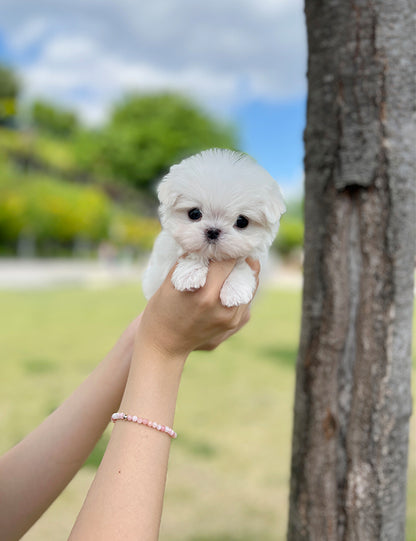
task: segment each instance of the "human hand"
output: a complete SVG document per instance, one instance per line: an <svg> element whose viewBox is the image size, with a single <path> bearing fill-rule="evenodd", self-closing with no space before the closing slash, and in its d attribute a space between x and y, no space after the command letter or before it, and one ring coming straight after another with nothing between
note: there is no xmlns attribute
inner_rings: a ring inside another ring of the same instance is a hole
<svg viewBox="0 0 416 541"><path fill-rule="evenodd" d="M250 311L251 303L241 306L241 316L238 324L236 327L216 336L204 343L197 347L196 350L211 351L217 348L221 343L240 330L250 319ZM247 258L247 263L252 269L255 273L256 283L256 289L253 294L253 298L254 296L259 282L258 278L260 269L260 265L258 261L251 258Z"/></svg>
<svg viewBox="0 0 416 541"><path fill-rule="evenodd" d="M249 305L243 305L229 308L222 305L220 299L220 292L223 284L235 265L235 259L226 261L211 261L206 283L203 288L191 292L187 291L180 292L175 289L171 282L172 269L162 285L149 301L143 314L138 333L141 343L145 342L168 356L178 356L185 357L194 349L212 350L248 322L250 315ZM260 268L259 263L249 258L247 261L255 273L257 282Z"/></svg>

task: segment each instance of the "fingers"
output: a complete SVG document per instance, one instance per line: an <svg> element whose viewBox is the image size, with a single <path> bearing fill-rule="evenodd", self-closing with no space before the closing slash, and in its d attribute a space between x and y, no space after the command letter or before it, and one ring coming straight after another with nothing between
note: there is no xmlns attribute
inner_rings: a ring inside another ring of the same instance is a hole
<svg viewBox="0 0 416 541"><path fill-rule="evenodd" d="M229 260L219 261L211 261L209 267L205 289L208 294L213 293L217 299L223 284L234 268L237 262L234 258ZM258 260L249 257L245 260L255 274L256 280L256 290L257 290L259 283L260 264Z"/></svg>
<svg viewBox="0 0 416 541"><path fill-rule="evenodd" d="M213 260L209 262L209 266L206 283L202 289L192 292L193 295L198 296L198 294L206 300L211 300L215 302L219 300L220 292L224 283L234 268L237 262L234 258L229 260L215 261ZM249 257L245 260L254 273L256 281L256 287L253 296L255 295L259 284L259 280L260 264L258 260ZM171 280L173 272L175 271L176 265L174 265L169 272L165 283L168 283L171 289L174 289ZM186 253L185 255L181 257L186 257Z"/></svg>
<svg viewBox="0 0 416 541"><path fill-rule="evenodd" d="M205 292L207 296L211 296L217 300L219 296L221 289L225 281L230 274L234 267L236 263L236 259L229 259L231 260L217 261L210 261L208 273L206 283L204 287Z"/></svg>
<svg viewBox="0 0 416 541"><path fill-rule="evenodd" d="M258 277L260 270L260 262L250 257L249 257L245 259L247 263L257 275Z"/></svg>
<svg viewBox="0 0 416 541"><path fill-rule="evenodd" d="M211 351L215 349L223 342L236 333L246 324L247 324L250 318L250 305L240 305L236 310L230 329L199 345L200 346L195 349L205 351Z"/></svg>
<svg viewBox="0 0 416 541"><path fill-rule="evenodd" d="M253 271L255 275L256 279L256 292L259 284L259 275L261 268L260 262L250 257L246 258L247 263Z"/></svg>

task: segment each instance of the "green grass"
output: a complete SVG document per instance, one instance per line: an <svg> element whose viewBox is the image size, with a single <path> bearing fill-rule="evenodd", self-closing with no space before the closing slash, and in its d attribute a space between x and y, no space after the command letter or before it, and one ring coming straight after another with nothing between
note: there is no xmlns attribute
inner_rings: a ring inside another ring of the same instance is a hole
<svg viewBox="0 0 416 541"><path fill-rule="evenodd" d="M286 525L295 358L299 333L300 309L300 291L269 291L261 294L255 303L250 324L213 353L196 352L190 358L186 366L179 396L175 426L180 436L172 446L160 541L279 541L284 539ZM106 289L86 290L75 288L22 292L0 292L0 352L0 421L2 429L1 451L17 442L59 404L108 351L126 325L144 305L139 286L123 286ZM25 539L33 541L43 539L65 540L85 495L85 491L102 456L108 437L107 432L80 474L80 481L62 495L60 507L52 508ZM413 416L409 486L408 541L415 541L416 511L416 463L415 420Z"/></svg>

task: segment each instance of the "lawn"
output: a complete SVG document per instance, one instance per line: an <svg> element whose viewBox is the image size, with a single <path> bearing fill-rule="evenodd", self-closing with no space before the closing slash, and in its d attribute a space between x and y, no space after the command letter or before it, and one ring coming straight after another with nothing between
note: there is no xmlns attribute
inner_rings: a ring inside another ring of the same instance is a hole
<svg viewBox="0 0 416 541"><path fill-rule="evenodd" d="M284 539L286 525L295 358L299 331L300 309L300 291L269 290L262 293L255 303L251 322L246 328L213 353L194 353L187 363L179 395L175 427L180 436L172 445L166 496L160 541L279 541ZM65 288L26 292L0 292L1 319L0 420L2 428L1 452L14 444L62 401L106 353L128 322L144 305L139 286L131 285L102 289ZM24 541L65 540L80 507L108 438L107 432L83 469L58 500L26 537ZM413 416L409 490L408 541L416 541L416 425Z"/></svg>

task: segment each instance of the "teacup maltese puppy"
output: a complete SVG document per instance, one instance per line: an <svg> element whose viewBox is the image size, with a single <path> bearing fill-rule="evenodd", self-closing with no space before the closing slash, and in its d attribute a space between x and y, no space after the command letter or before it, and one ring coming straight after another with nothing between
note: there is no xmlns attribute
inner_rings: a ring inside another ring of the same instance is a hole
<svg viewBox="0 0 416 541"><path fill-rule="evenodd" d="M194 291L205 285L210 260L236 259L237 263L223 285L220 294L222 304L229 307L250 303L256 287L255 274L245 260L249 256L264 263L267 258L268 250L278 230L280 217L286 209L278 184L263 168L247 155L228 150L211 149L185 159L177 165L173 165L158 187L159 209L162 230L156 240L143 280L143 289L146 299L150 298L160 286L173 266L178 262L172 276L173 286L180 291Z"/></svg>

